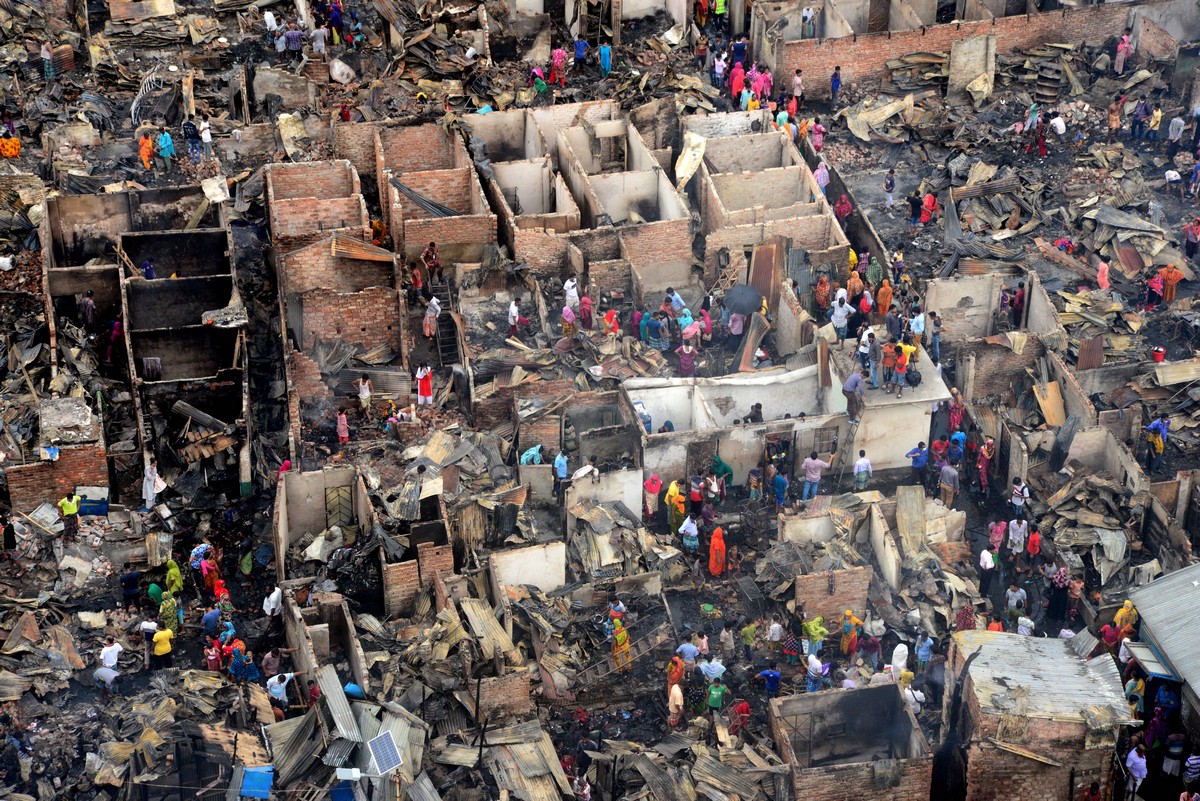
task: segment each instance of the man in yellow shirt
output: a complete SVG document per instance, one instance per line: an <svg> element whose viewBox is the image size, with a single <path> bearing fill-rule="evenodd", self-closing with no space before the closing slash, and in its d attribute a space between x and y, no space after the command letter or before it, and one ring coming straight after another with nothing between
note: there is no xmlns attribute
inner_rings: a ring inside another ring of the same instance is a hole
<svg viewBox="0 0 1200 801"><path fill-rule="evenodd" d="M903 352L910 368L916 362L918 347L909 343L902 341L897 344L897 348Z"/></svg>
<svg viewBox="0 0 1200 801"><path fill-rule="evenodd" d="M64 542L72 542L78 531L78 513L81 497L73 492L61 499L57 504L61 513L63 525L63 536Z"/></svg>
<svg viewBox="0 0 1200 801"><path fill-rule="evenodd" d="M153 650L151 660L151 669L155 670L172 667L173 659L172 652L173 648L172 643L175 634L168 628L162 627L152 636Z"/></svg>
<svg viewBox="0 0 1200 801"><path fill-rule="evenodd" d="M1147 121L1147 140L1153 143L1152 148L1156 149L1159 138L1159 132L1163 115L1160 104L1155 104L1150 117Z"/></svg>

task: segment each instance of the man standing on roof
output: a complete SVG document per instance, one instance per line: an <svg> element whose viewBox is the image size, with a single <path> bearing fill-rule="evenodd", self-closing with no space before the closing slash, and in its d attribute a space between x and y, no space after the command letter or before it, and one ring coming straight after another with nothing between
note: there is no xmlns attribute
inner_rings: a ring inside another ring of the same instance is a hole
<svg viewBox="0 0 1200 801"><path fill-rule="evenodd" d="M1167 440L1170 423L1170 414L1164 411L1160 413L1158 419L1149 424L1145 428L1147 443L1147 452L1146 461L1148 473L1157 471L1161 463Z"/></svg>

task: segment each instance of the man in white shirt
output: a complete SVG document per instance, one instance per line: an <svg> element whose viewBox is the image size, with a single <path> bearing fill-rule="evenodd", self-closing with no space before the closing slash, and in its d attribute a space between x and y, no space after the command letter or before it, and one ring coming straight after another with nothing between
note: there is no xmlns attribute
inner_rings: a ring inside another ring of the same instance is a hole
<svg viewBox="0 0 1200 801"><path fill-rule="evenodd" d="M925 318L919 307L914 307L912 320L910 320L909 329L913 336L913 344L918 344L922 343L926 327L925 322Z"/></svg>
<svg viewBox="0 0 1200 801"><path fill-rule="evenodd" d="M1145 746L1139 743L1136 748L1130 751L1126 759L1125 765L1131 776L1130 784L1127 788L1127 798L1132 799L1136 798L1137 790L1147 774L1147 764L1145 754Z"/></svg>
<svg viewBox="0 0 1200 801"><path fill-rule="evenodd" d="M519 327L524 326L527 332L529 329L529 321L520 314L520 297L515 297L510 304L508 314L509 331L508 336L513 337L517 336Z"/></svg>
<svg viewBox="0 0 1200 801"><path fill-rule="evenodd" d="M1166 183L1166 188L1168 192L1173 192L1177 187L1182 202L1184 198L1184 182L1181 174L1176 170L1172 168L1168 168L1164 173L1164 179Z"/></svg>
<svg viewBox="0 0 1200 801"><path fill-rule="evenodd" d="M208 114L203 114L199 126L199 130L204 159L208 160L213 158L212 137L212 130Z"/></svg>
<svg viewBox="0 0 1200 801"><path fill-rule="evenodd" d="M845 297L839 297L836 303L830 313L830 319L835 329L838 344L844 347L844 343L848 335L847 326L848 322L853 310L846 302Z"/></svg>
<svg viewBox="0 0 1200 801"><path fill-rule="evenodd" d="M920 713L922 706L925 701L925 696L921 691L913 689L910 683L904 690L904 699L912 713L917 716Z"/></svg>
<svg viewBox="0 0 1200 801"><path fill-rule="evenodd" d="M980 553L979 564L981 572L979 586L981 594L986 598L989 597L989 590L997 569L996 554L999 545L991 545Z"/></svg>
<svg viewBox="0 0 1200 801"><path fill-rule="evenodd" d="M266 686L269 696L270 702L284 710L288 707L287 698L287 684L298 675L304 675L305 671L293 672L277 674L267 679Z"/></svg>
<svg viewBox="0 0 1200 801"><path fill-rule="evenodd" d="M1028 487L1019 476L1013 479L1013 484L1010 495L1010 502L1013 508L1014 517L1023 519L1025 517L1024 506L1030 495Z"/></svg>
<svg viewBox="0 0 1200 801"><path fill-rule="evenodd" d="M106 646L100 650L100 662L103 667L111 669L116 669L120 653L124 650L122 645L116 643L113 636L106 637Z"/></svg>
<svg viewBox="0 0 1200 801"><path fill-rule="evenodd" d="M575 277L571 276L564 282L563 287L566 304L571 307L573 311L578 312L580 302L580 298L578 292L578 283Z"/></svg>
<svg viewBox="0 0 1200 801"><path fill-rule="evenodd" d="M1014 518L1009 523L1008 529L1009 545L1011 554L1011 558L1015 561L1024 550L1028 535L1028 522L1021 518Z"/></svg>
<svg viewBox="0 0 1200 801"><path fill-rule="evenodd" d="M1056 114L1050 121L1050 126L1061 141L1065 137L1066 129L1066 124L1061 115L1062 114Z"/></svg>
<svg viewBox="0 0 1200 801"><path fill-rule="evenodd" d="M865 450L860 449L859 454L859 459L855 462L854 469L854 489L858 492L865 490L868 481L873 475L873 469L870 461L865 454Z"/></svg>

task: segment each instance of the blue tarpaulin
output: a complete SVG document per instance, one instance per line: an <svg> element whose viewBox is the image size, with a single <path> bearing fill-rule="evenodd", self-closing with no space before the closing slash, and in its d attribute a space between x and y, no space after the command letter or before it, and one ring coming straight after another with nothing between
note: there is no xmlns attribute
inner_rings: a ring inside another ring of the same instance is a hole
<svg viewBox="0 0 1200 801"><path fill-rule="evenodd" d="M273 781L273 766L265 766L261 767L244 767L242 782L239 793L242 798L266 799L270 797Z"/></svg>

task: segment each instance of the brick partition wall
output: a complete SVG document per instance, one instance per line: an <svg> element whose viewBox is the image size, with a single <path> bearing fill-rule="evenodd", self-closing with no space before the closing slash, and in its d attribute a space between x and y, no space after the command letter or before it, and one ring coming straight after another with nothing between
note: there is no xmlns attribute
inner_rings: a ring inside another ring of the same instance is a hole
<svg viewBox="0 0 1200 801"><path fill-rule="evenodd" d="M9 465L5 471L9 486L10 503L15 510L26 512L31 511L43 502L55 503L78 486L109 486L109 481L105 447L101 442L81 445L61 447L58 461L33 462L25 465Z"/></svg>
<svg viewBox="0 0 1200 801"><path fill-rule="evenodd" d="M844 83L884 78L888 73L886 62L914 52L949 52L954 41L974 36L996 35L996 53L1006 53L1018 48L1028 48L1047 42L1084 42L1099 44L1124 30L1132 5L1127 3L1111 3L979 21L955 22L907 31L864 34L828 39L806 39L787 42L782 45L776 75L793 75L796 69L804 69L811 97L828 97L830 93L828 78L837 64L842 67Z"/></svg>
<svg viewBox="0 0 1200 801"><path fill-rule="evenodd" d="M402 319L403 305L400 292L386 287L371 287L360 292L344 293L324 288L312 290L300 296L305 346L311 347L315 337L328 338L336 336L348 342L361 344L369 349L381 345L386 345L399 352L403 330Z"/></svg>
<svg viewBox="0 0 1200 801"><path fill-rule="evenodd" d="M623 255L631 264L650 265L681 260L691 261L692 257L692 237L690 217L672 220L664 220L619 229L618 235L621 241Z"/></svg>
<svg viewBox="0 0 1200 801"><path fill-rule="evenodd" d="M518 432L518 448L521 453L539 444L545 447L545 457L549 462L556 456L561 446L561 415L547 414L531 422L521 423Z"/></svg>
<svg viewBox="0 0 1200 801"><path fill-rule="evenodd" d="M334 155L338 158L348 160L361 176L376 178L376 150L375 146L376 132L382 129L397 124L396 120L345 123L339 121L335 110L332 123Z"/></svg>
<svg viewBox="0 0 1200 801"><path fill-rule="evenodd" d="M430 587L434 582L435 576L445 576L454 574L454 562L453 549L452 545L437 546L427 542L417 545L417 557L421 587Z"/></svg>
<svg viewBox="0 0 1200 801"><path fill-rule="evenodd" d="M470 167L457 169L410 173L400 176L404 183L429 198L463 213L457 216L438 218L431 217L393 187L388 186L389 214L396 250L411 258L417 256L431 240L440 246L466 246L458 248L448 248L442 252L443 261L479 259L480 246L497 242L497 219L488 206L477 177Z"/></svg>
<svg viewBox="0 0 1200 801"><path fill-rule="evenodd" d="M419 568L416 560L409 560L404 562L382 565L382 577L385 613L390 616L407 614L412 611L414 599L421 586Z"/></svg>
<svg viewBox="0 0 1200 801"><path fill-rule="evenodd" d="M631 291L631 270L629 261L622 259L589 262L587 266L587 285L594 295L593 300L598 302L600 297L611 297L614 292L623 293L628 299Z"/></svg>
<svg viewBox="0 0 1200 801"><path fill-rule="evenodd" d="M1039 358L1045 355L1046 350L1039 337L1029 335L1020 355L1004 345L994 345L982 339L958 343L957 356L961 365L966 354L973 354L975 361L971 384L962 387L967 403L990 397L1009 397L1012 383L1019 376L1023 378L1025 369L1035 367ZM966 383L960 370L958 381Z"/></svg>
<svg viewBox="0 0 1200 801"><path fill-rule="evenodd" d="M368 242L370 234L369 223L365 203L360 194L350 197L319 198L311 197L274 201L270 207L271 232L276 246L283 250L298 248L328 236L332 231L343 231Z"/></svg>
<svg viewBox="0 0 1200 801"><path fill-rule="evenodd" d="M297 164L268 164L268 177L271 201L301 198L318 198L322 199L348 197L361 193L359 178L349 162L344 160L309 162Z"/></svg>
<svg viewBox="0 0 1200 801"><path fill-rule="evenodd" d="M356 291L372 287L389 287L393 285L392 263L386 262L338 258L331 253L330 239L326 237L281 257L285 291L290 294L297 294L320 288Z"/></svg>
<svg viewBox="0 0 1200 801"><path fill-rule="evenodd" d="M497 711L506 715L521 715L532 710L531 691L531 672L527 670L518 670L501 677L482 678L479 683L479 712L486 717Z"/></svg>
<svg viewBox="0 0 1200 801"><path fill-rule="evenodd" d="M831 633L831 640L840 637L840 632L835 631L835 622L849 608L860 618L864 617L867 594L874 572L873 567L861 566L824 573L815 573L797 576L795 582L795 598L798 609L803 607L806 617L823 616L825 624ZM833 587L832 595L830 591L831 580Z"/></svg>

